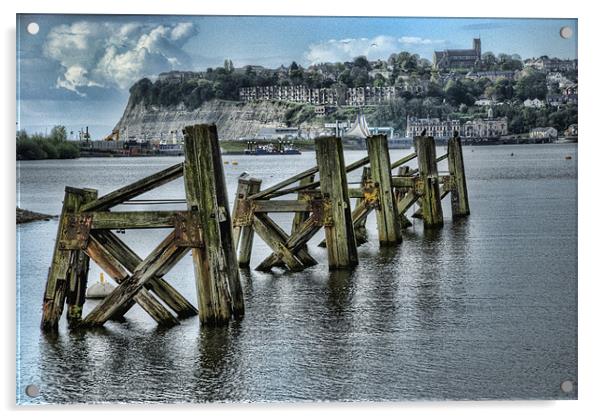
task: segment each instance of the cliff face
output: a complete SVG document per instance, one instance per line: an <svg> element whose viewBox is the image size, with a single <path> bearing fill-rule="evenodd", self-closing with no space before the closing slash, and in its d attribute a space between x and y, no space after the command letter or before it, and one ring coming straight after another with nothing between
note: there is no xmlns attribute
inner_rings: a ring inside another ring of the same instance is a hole
<svg viewBox="0 0 602 419"><path fill-rule="evenodd" d="M201 123L216 123L220 139L233 140L243 137L256 135L262 127L285 127L287 122L287 111L289 116L300 105L269 102L246 103L220 100L213 100L205 103L199 108L190 111L183 105L166 108L141 104L133 106L129 103L115 129L120 131L121 138L125 140L126 134L129 138L144 139L171 139L175 133L180 138L182 130L185 126ZM313 123L304 123L303 128L319 129L320 125L317 121Z"/></svg>

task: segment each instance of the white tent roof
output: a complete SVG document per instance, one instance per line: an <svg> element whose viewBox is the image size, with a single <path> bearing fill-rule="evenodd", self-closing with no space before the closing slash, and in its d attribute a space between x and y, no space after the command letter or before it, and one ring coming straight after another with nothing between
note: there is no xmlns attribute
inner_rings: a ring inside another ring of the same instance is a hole
<svg viewBox="0 0 602 419"><path fill-rule="evenodd" d="M351 127L344 135L344 137L351 138L355 138L364 139L371 135L370 134L368 126L364 116L361 112L357 115L355 123Z"/></svg>

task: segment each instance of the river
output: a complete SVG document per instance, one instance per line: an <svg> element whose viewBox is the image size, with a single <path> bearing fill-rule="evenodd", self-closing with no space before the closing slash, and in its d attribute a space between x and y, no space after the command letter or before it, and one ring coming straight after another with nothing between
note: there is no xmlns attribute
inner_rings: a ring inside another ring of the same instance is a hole
<svg viewBox="0 0 602 419"><path fill-rule="evenodd" d="M369 242L359 248L360 265L353 271L328 272L325 250L316 246L323 236L321 232L310 243L310 252L321 263L300 273L241 271L246 305L245 319L221 328L202 328L195 316L165 331L137 306L132 309L123 323L109 322L100 330L69 333L63 319L57 336L40 333L41 303L57 227L57 220L17 225L17 403L56 403L359 400L381 401L461 399L576 399L577 390L565 394L559 387L564 380L577 381L577 144L463 147L472 215L452 223L448 196L444 201L445 226L437 232L424 232L418 219L404 233L404 242L396 248L379 249L373 214L368 220ZM98 188L100 195L181 161L182 157L108 158L17 162L17 204L23 209L58 215L65 186ZM313 151L297 156L223 156L231 206L238 178L243 171L263 179L264 188L316 164ZM165 277L196 306L191 256L187 256ZM162 231L129 231L120 237L144 256L168 233ZM143 196L154 198L184 198L183 184L180 179ZM251 263L253 268L270 252L267 246L256 237ZM40 397L28 398L23 390L29 383L40 387ZM364 156L365 151L346 151L347 164ZM98 281L100 270L92 263L89 283ZM408 154L411 150L391 150L392 160ZM283 225L290 222L291 215L280 214L274 218ZM350 181L358 180L360 171L350 174ZM84 314L96 303L87 302Z"/></svg>

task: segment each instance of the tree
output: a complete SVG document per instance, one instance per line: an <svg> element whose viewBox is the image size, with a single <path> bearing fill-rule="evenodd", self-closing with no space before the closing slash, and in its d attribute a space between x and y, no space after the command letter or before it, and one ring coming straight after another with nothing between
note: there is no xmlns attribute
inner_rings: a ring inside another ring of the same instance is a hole
<svg viewBox="0 0 602 419"><path fill-rule="evenodd" d="M515 94L522 100L538 98L541 99L545 99L547 92L546 74L540 72L531 72L517 81L515 88Z"/></svg>
<svg viewBox="0 0 602 419"><path fill-rule="evenodd" d="M368 71L364 68L360 67L353 67L350 73L350 77L352 81L353 86L360 87L368 85L369 79L369 75Z"/></svg>
<svg viewBox="0 0 602 419"><path fill-rule="evenodd" d="M452 81L450 80L445 88L445 98L451 105L458 106L463 103L471 107L474 104L475 100L474 96L470 92L470 87L460 81Z"/></svg>
<svg viewBox="0 0 602 419"><path fill-rule="evenodd" d="M65 127L61 125L56 125L58 126L55 126L51 129L50 138L53 141L57 142L66 141L67 139L67 132Z"/></svg>
<svg viewBox="0 0 602 419"><path fill-rule="evenodd" d="M386 80L383 75L379 73L378 72L374 78L373 83L372 83L374 87L382 87L386 86Z"/></svg>
<svg viewBox="0 0 602 419"><path fill-rule="evenodd" d="M359 56L354 59L353 63L353 67L359 67L368 70L372 69L370 63L365 56Z"/></svg>

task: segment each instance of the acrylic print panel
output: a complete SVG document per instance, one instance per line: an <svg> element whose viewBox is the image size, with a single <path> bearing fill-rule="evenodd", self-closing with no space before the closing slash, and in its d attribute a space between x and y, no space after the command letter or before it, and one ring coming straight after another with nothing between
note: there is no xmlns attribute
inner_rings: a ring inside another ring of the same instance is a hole
<svg viewBox="0 0 602 419"><path fill-rule="evenodd" d="M577 399L577 21L573 19L511 19L78 15L17 15L17 391L18 404L185 402L476 400L487 399Z"/></svg>

